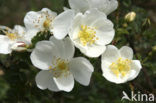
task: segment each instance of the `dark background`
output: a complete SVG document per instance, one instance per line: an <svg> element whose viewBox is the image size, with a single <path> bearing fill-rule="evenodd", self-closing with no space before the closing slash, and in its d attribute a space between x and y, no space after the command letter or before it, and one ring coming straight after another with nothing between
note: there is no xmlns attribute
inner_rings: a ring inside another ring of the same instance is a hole
<svg viewBox="0 0 156 103"><path fill-rule="evenodd" d="M9 55L0 55L0 103L133 103L128 101L121 101L122 91L126 91L129 96L131 91L144 93L148 94L152 93L156 95L156 0L119 0L119 6L117 10L107 17L112 20L114 24L116 32L116 36L112 43L113 44L120 48L122 46L127 45L133 48L135 54L134 59L138 59L141 61L143 68L138 77L134 80L130 82L123 84L117 85L108 81L102 77L101 65L100 58L94 59L87 58L91 61L95 68L90 85L87 87L81 86L80 84L76 83L74 88L72 92L68 93L62 92L57 93L46 90L42 90L38 89L35 83L35 76L39 70L33 67L29 58L30 53L24 52L18 53L14 52ZM31 10L38 11L45 7L50 8L50 9L59 13L63 11L64 6L68 7L68 0L0 0L0 25L12 27L17 24L23 25L23 19L26 13ZM129 23L124 20L124 16L131 11L135 11L137 15L135 20L133 22ZM77 49L75 56L83 56Z"/></svg>

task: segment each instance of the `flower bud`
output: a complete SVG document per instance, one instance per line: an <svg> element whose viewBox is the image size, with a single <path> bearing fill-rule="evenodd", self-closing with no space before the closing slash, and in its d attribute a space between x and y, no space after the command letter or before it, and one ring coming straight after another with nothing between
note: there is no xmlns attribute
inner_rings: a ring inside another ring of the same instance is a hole
<svg viewBox="0 0 156 103"><path fill-rule="evenodd" d="M0 76L4 75L4 72L1 68L0 71Z"/></svg>
<svg viewBox="0 0 156 103"><path fill-rule="evenodd" d="M129 22L130 22L134 21L136 17L136 13L132 11L132 12L127 13L125 16L125 20Z"/></svg>
<svg viewBox="0 0 156 103"><path fill-rule="evenodd" d="M153 46L152 49L154 51L156 51L156 46Z"/></svg>
<svg viewBox="0 0 156 103"><path fill-rule="evenodd" d="M27 46L24 42L18 42L12 45L12 49L16 51L22 51L26 50Z"/></svg>

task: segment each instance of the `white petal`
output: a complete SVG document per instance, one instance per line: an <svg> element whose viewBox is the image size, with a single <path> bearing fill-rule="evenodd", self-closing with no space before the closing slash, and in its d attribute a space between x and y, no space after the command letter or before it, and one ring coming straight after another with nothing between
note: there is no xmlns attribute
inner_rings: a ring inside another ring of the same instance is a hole
<svg viewBox="0 0 156 103"><path fill-rule="evenodd" d="M86 59L82 57L77 57L79 58L75 58L72 60L71 61L69 64L70 71L71 71L73 75L76 80L77 81L81 84L86 86L89 85L91 76L93 71L94 71L94 69L91 63Z"/></svg>
<svg viewBox="0 0 156 103"><path fill-rule="evenodd" d="M39 30L34 29L30 29L32 30L27 30L24 36L24 38L27 42L31 43L31 41L33 38L33 37L37 35L38 31Z"/></svg>
<svg viewBox="0 0 156 103"><path fill-rule="evenodd" d="M61 58L64 57L64 51L65 49L63 40L59 40L57 39L53 36L51 36L50 39L51 42L57 47L59 54Z"/></svg>
<svg viewBox="0 0 156 103"><path fill-rule="evenodd" d="M71 60L73 57L75 53L75 49L74 45L70 39L69 37L65 38L64 41L65 53L64 51L65 55L65 59L66 58L69 60Z"/></svg>
<svg viewBox="0 0 156 103"><path fill-rule="evenodd" d="M108 15L109 14L115 10L117 9L118 5L118 4L117 0L88 0L89 2L90 8L96 8L101 11Z"/></svg>
<svg viewBox="0 0 156 103"><path fill-rule="evenodd" d="M83 14L81 13L79 13L75 16L70 29L69 30L69 35L72 40L75 39L79 38L78 37L78 32L80 31L80 27L82 23Z"/></svg>
<svg viewBox="0 0 156 103"><path fill-rule="evenodd" d="M96 8L100 10L104 8L107 4L107 0L88 0L89 2L90 8Z"/></svg>
<svg viewBox="0 0 156 103"><path fill-rule="evenodd" d="M62 39L68 34L69 28L73 19L74 15L74 11L70 10L67 10L65 11L59 15L55 18L52 24L53 30L52 31L54 35L57 39Z"/></svg>
<svg viewBox="0 0 156 103"><path fill-rule="evenodd" d="M73 58L75 51L74 45L73 44L69 38L69 37L66 38L62 40L57 40L53 35L50 39L50 41L51 41L55 44L58 49L59 53L60 51L60 56L62 59L69 60L72 58Z"/></svg>
<svg viewBox="0 0 156 103"><path fill-rule="evenodd" d="M101 54L106 50L106 46L101 46L95 45L93 44L92 46L88 46L88 47L85 53L84 53L86 56L95 58L101 56L99 55L103 55ZM82 52L83 52L83 51L82 50Z"/></svg>
<svg viewBox="0 0 156 103"><path fill-rule="evenodd" d="M103 12L107 14L108 15L117 9L118 5L118 1L116 0L108 0L108 5L107 3L106 8L103 8Z"/></svg>
<svg viewBox="0 0 156 103"><path fill-rule="evenodd" d="M87 0L68 0L69 2L69 6L70 4L71 9L73 9L78 12L85 12L88 8L89 10L89 5Z"/></svg>
<svg viewBox="0 0 156 103"><path fill-rule="evenodd" d="M122 46L124 47L120 48L120 55L125 58L132 59L133 57L133 51L130 47L126 46Z"/></svg>
<svg viewBox="0 0 156 103"><path fill-rule="evenodd" d="M57 57L57 52L58 52L53 43L49 41L41 41L37 43L35 48L32 53L30 57L32 62L34 66L40 69L44 70L48 70L52 63L55 57L56 55Z"/></svg>
<svg viewBox="0 0 156 103"><path fill-rule="evenodd" d="M64 91L69 92L73 89L74 85L74 79L72 74L70 74L66 76L63 75L57 78L54 78L54 80L56 84L59 89L60 90Z"/></svg>
<svg viewBox="0 0 156 103"><path fill-rule="evenodd" d="M65 7L63 7L63 9L64 11L69 10L71 10L69 8Z"/></svg>
<svg viewBox="0 0 156 103"><path fill-rule="evenodd" d="M128 79L130 81L136 78L140 72L140 71L142 68L141 64L139 60L133 60L132 63L131 68L130 75Z"/></svg>
<svg viewBox="0 0 156 103"><path fill-rule="evenodd" d="M98 19L95 23L94 21L94 24L91 24L93 25L91 26L96 28L96 37L98 37L98 40L96 40L96 43L100 45L105 45L110 43L113 39L115 34L115 30L113 28L113 24L110 20L101 18L102 19Z"/></svg>
<svg viewBox="0 0 156 103"><path fill-rule="evenodd" d="M76 47L79 48L82 53L89 57L93 58L100 57L98 56L102 55L102 53L106 50L106 46L104 45L102 46L94 44L90 45L89 44L85 46L83 46L81 42L79 40L75 40L73 41Z"/></svg>
<svg viewBox="0 0 156 103"><path fill-rule="evenodd" d="M52 73L48 70L43 70L45 71L40 71L36 76L35 80L38 87L39 88L43 90L48 88L49 90L54 91L59 91L59 90L56 85L53 79L53 77Z"/></svg>
<svg viewBox="0 0 156 103"><path fill-rule="evenodd" d="M24 35L26 31L24 27L19 25L15 25L13 30L20 36L23 36Z"/></svg>
<svg viewBox="0 0 156 103"><path fill-rule="evenodd" d="M97 19L101 18L106 19L107 18L105 14L104 13L99 11L96 9L91 9L87 11L86 11L84 15L83 22L82 20L83 24L84 25L90 26L93 22L94 23Z"/></svg>
<svg viewBox="0 0 156 103"><path fill-rule="evenodd" d="M11 41L7 36L1 35L0 36L0 53L3 54L10 54L12 50L11 49Z"/></svg>
<svg viewBox="0 0 156 103"><path fill-rule="evenodd" d="M43 27L43 24L46 19L46 15L42 14L44 13L31 11L27 13L24 19L24 23L26 27L28 30L31 29L38 29L36 30L40 31L44 29Z"/></svg>
<svg viewBox="0 0 156 103"><path fill-rule="evenodd" d="M102 61L106 61L110 63L111 63L117 60L120 56L119 51L115 46L111 45L107 46L106 51L103 53L102 57Z"/></svg>
<svg viewBox="0 0 156 103"><path fill-rule="evenodd" d="M49 17L50 16L51 16L53 20L57 15L57 13L52 11L51 10L47 8L44 8L40 11L47 13Z"/></svg>

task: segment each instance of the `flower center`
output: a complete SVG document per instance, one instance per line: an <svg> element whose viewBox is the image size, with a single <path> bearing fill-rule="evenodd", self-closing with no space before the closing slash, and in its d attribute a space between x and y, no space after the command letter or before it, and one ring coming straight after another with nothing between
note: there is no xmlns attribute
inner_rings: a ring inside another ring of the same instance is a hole
<svg viewBox="0 0 156 103"><path fill-rule="evenodd" d="M120 58L117 59L117 61L113 62L109 67L114 74L118 77L121 76L121 77L125 77L127 75L131 68L131 66L130 66L132 61L128 59L124 59L120 57Z"/></svg>
<svg viewBox="0 0 156 103"><path fill-rule="evenodd" d="M49 29L51 21L48 17L44 22L43 25L45 29Z"/></svg>
<svg viewBox="0 0 156 103"><path fill-rule="evenodd" d="M70 74L68 66L68 62L59 58L56 60L56 63L54 69L51 65L49 68L52 72L53 76L57 78L63 75L64 76L66 76Z"/></svg>
<svg viewBox="0 0 156 103"><path fill-rule="evenodd" d="M96 32L95 30L97 29L94 27L92 27L81 25L81 30L79 32L78 36L80 40L80 41L83 45L84 46L88 45L86 44L93 45L91 44L95 43L96 39L97 40L99 39L95 36Z"/></svg>
<svg viewBox="0 0 156 103"><path fill-rule="evenodd" d="M10 30L7 26L7 28L3 30L2 28L2 32L6 35L6 37L7 35L10 40L14 40L20 38L20 37L17 32L16 32L12 30Z"/></svg>
<svg viewBox="0 0 156 103"><path fill-rule="evenodd" d="M6 33L6 35L10 38L8 39L14 40L18 38L18 36L16 34L12 33Z"/></svg>

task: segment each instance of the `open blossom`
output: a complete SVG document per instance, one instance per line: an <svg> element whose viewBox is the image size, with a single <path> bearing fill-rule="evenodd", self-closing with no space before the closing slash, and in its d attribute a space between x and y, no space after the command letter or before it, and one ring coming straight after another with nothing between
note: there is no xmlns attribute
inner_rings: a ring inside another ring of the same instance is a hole
<svg viewBox="0 0 156 103"><path fill-rule="evenodd" d="M75 10L77 12L82 12L83 13L89 9L94 8L96 8L102 12L103 12L107 15L111 13L112 12L117 9L118 5L118 4L117 0L68 0L69 2L69 6L70 4L71 9Z"/></svg>
<svg viewBox="0 0 156 103"><path fill-rule="evenodd" d="M71 39L74 43L76 47L80 49L80 51L86 55L86 56L91 57L98 57L105 51L106 47L105 45L109 44L113 39L115 34L115 32L113 28L113 23L109 20L107 19L106 15L102 12L101 12L96 9L91 9L82 14L83 13L78 13L74 18L73 23L72 21L71 28L69 30L69 35Z"/></svg>
<svg viewBox="0 0 156 103"><path fill-rule="evenodd" d="M67 10L57 16L57 13L52 11L51 10L47 8L43 8L42 10L37 12L33 11L28 12L25 17L24 20L25 25L27 29L35 29L39 31L37 32L44 31L49 31L58 39L62 39L67 35L69 26L70 26L72 19L74 15L74 14L72 10Z"/></svg>
<svg viewBox="0 0 156 103"><path fill-rule="evenodd" d="M109 45L106 50L104 54L102 56L102 67L103 75L108 81L113 82L118 84L128 82L126 81L130 81L136 78L138 75L142 67L140 61L138 60L132 60L133 58L133 51L130 47L124 46L122 48L118 50L115 46L111 45Z"/></svg>
<svg viewBox="0 0 156 103"><path fill-rule="evenodd" d="M31 60L34 66L42 70L42 71L39 72L36 77L36 82L38 87L43 90L46 89L48 89L52 91L64 91L68 92L72 90L74 86L74 79L80 83L81 84L86 86L89 84L91 76L93 71L93 67L90 62L86 59L82 57L73 58L75 50L75 49L70 39L68 38L66 38L62 40L58 40L51 36L50 41L42 41L38 42L36 46L31 55Z"/></svg>
<svg viewBox="0 0 156 103"><path fill-rule="evenodd" d="M12 52L12 50L19 51L26 50L26 47L31 44L31 39L35 36L37 31L33 30L25 31L27 30L23 27L19 25L15 25L17 26L14 26L14 29L10 29L10 28L4 26L0 26L0 31L4 33L6 35L2 35L1 33L0 38L0 53L3 54L8 54Z"/></svg>

